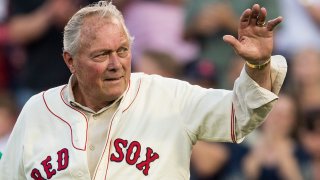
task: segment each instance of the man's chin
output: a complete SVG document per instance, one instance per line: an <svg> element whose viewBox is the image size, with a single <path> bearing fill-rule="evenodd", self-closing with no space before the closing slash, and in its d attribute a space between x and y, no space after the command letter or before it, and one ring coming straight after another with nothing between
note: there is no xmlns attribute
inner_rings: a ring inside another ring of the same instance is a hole
<svg viewBox="0 0 320 180"><path fill-rule="evenodd" d="M117 100L118 98L122 96L125 91L125 89L120 91L110 92L106 93L105 96L108 102L109 100L110 102L113 101Z"/></svg>
<svg viewBox="0 0 320 180"><path fill-rule="evenodd" d="M104 91L103 94L106 100L107 99L109 101L113 101L118 99L119 97L123 95L123 94L127 89L128 84L125 84L125 81L120 81L122 82L115 82L115 84L111 83L105 83L103 89L104 87Z"/></svg>

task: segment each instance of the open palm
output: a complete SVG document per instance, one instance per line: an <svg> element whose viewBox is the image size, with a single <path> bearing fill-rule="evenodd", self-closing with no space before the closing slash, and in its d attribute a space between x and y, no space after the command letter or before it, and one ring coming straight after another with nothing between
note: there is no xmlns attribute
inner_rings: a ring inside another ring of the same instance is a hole
<svg viewBox="0 0 320 180"><path fill-rule="evenodd" d="M235 52L245 60L255 64L260 64L260 61L265 61L269 59L272 53L273 47L273 31L276 26L282 21L282 16L269 21L266 23L267 10L264 8L260 8L259 4L254 4L252 9L248 9L244 11L240 18L240 21L238 29L238 39L230 35L226 35L223 37L224 41L230 44L234 48Z"/></svg>

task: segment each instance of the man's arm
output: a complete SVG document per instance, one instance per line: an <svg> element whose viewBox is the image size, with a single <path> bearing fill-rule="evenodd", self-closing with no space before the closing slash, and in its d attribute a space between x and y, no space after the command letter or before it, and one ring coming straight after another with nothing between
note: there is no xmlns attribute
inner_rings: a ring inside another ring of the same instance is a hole
<svg viewBox="0 0 320 180"><path fill-rule="evenodd" d="M181 116L182 123L185 127L186 131L192 142L199 140L214 142L235 142L240 143L245 136L261 125L271 109L273 104L278 98L277 94L278 94L283 83L287 70L287 66L285 58L281 56L272 56L270 64L270 74L272 81L272 91L266 89L262 87L250 77L244 67L242 70L240 75L235 82L233 91L229 91L221 89L205 89L198 86L192 86L186 83L173 83L169 86L169 82L164 82L169 88L175 92L175 101L178 105Z"/></svg>
<svg viewBox="0 0 320 180"><path fill-rule="evenodd" d="M230 44L234 49L236 53L246 61L245 67L236 82L233 90L234 92L232 101L234 114L234 128L231 129L234 138L233 142L241 142L243 137L249 133L261 124L271 109L274 101L278 98L277 95L279 92L285 77L287 69L287 65L285 59L280 56L271 57L273 48L274 28L282 21L282 17L275 18L266 22L267 10L255 3L252 8L244 11L240 18L240 21L238 29L238 39L234 38L233 36L227 35L223 37L224 41Z"/></svg>
<svg viewBox="0 0 320 180"><path fill-rule="evenodd" d="M239 77L235 82L233 90L233 98L232 103L234 108L235 120L235 125L234 134L237 142L241 142L240 139L248 134L263 123L265 118L270 111L274 103L278 98L277 94L278 94L284 81L286 75L287 69L287 64L285 58L279 55L275 56L272 56L269 65L270 71L270 75L266 76L271 80L270 85L273 89L267 89L256 82L247 72L245 67L243 68L241 73Z"/></svg>
<svg viewBox="0 0 320 180"><path fill-rule="evenodd" d="M230 44L234 49L237 54L243 58L246 62L246 71L251 78L255 81L262 87L266 89L271 90L272 88L271 83L270 60L273 48L273 31L276 26L282 21L282 17L276 18L267 22L266 23L267 10L255 3L252 8L244 11L240 18L240 21L238 29L238 39L230 35L223 36L224 41Z"/></svg>

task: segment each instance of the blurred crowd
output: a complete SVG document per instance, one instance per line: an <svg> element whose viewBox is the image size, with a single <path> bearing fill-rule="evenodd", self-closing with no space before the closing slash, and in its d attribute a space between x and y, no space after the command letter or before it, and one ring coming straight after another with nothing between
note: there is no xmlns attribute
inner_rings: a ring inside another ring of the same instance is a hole
<svg viewBox="0 0 320 180"><path fill-rule="evenodd" d="M284 20L276 31L274 45L274 54L280 54L286 57L289 67L289 71L283 88L279 96L280 98L262 126L252 134L241 144L199 142L195 145L191 160L191 180L206 179L281 179L298 180L303 179L320 180L320 0L161 0L113 0L114 4L123 12L130 34L134 36L132 68L136 71L176 78L188 81L193 84L209 88L217 88L232 89L233 84L242 69L244 62L234 53L233 49L222 40L222 36L226 34L237 35L237 24L242 11L257 3L267 8L269 20L278 16L283 16ZM0 152L3 151L18 114L25 102L33 95L49 88L67 83L70 74L62 58L62 37L63 27L73 13L81 7L94 2L94 0L0 0Z"/></svg>

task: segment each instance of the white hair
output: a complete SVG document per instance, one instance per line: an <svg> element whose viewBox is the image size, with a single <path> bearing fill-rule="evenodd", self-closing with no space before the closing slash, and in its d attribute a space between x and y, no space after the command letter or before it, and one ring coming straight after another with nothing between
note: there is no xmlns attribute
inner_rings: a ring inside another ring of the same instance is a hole
<svg viewBox="0 0 320 180"><path fill-rule="evenodd" d="M131 37L127 28L124 22L124 19L122 13L113 5L111 1L99 1L99 2L89 5L81 9L73 15L69 21L66 25L64 29L63 38L63 50L71 54L71 56L75 56L81 44L80 43L80 34L84 19L89 16L94 15L99 15L100 17L107 18L116 18L121 24L130 43L131 44L133 40L133 37Z"/></svg>

